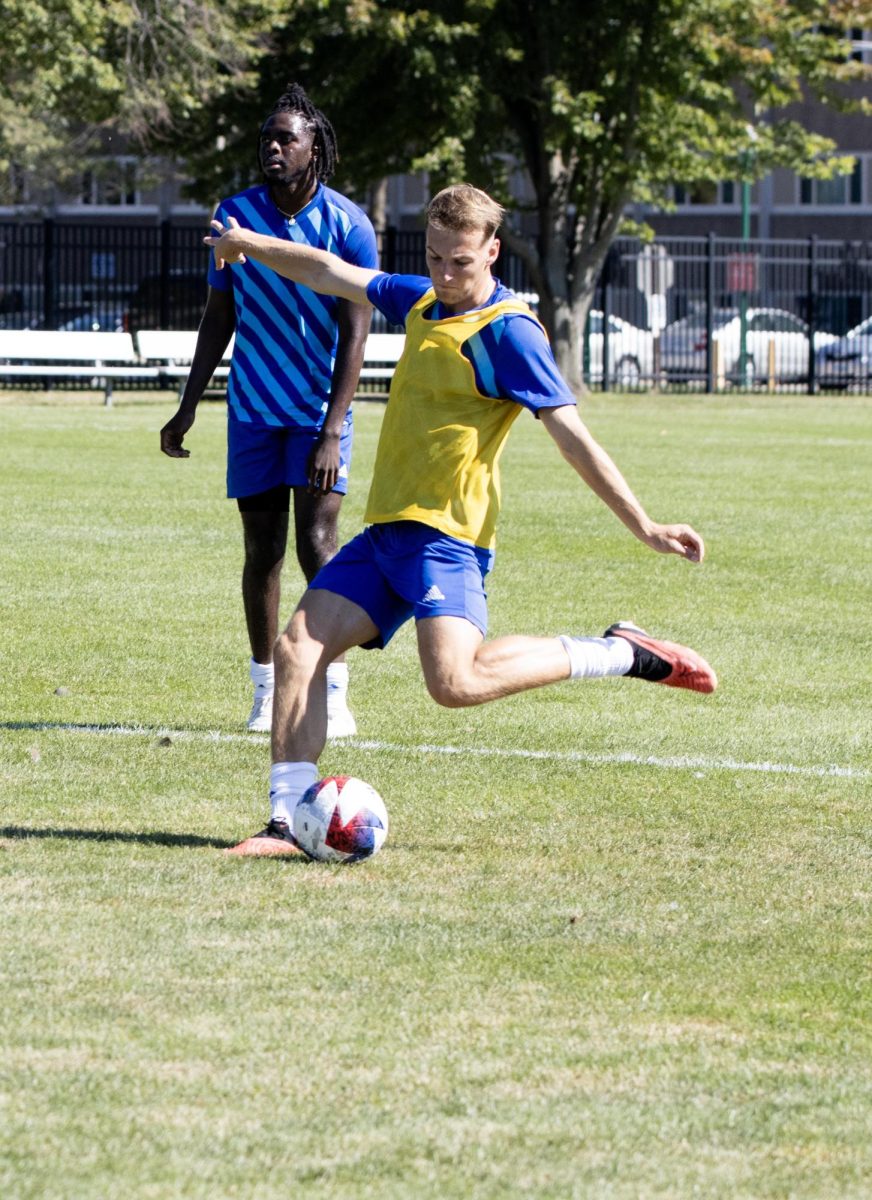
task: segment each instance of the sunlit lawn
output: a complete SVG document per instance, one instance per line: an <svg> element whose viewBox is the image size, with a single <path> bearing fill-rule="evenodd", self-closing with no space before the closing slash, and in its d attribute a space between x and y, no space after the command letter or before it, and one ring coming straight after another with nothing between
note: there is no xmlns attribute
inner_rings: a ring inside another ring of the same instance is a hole
<svg viewBox="0 0 872 1200"><path fill-rule="evenodd" d="M393 823L385 850L357 868L225 859L220 849L260 827L267 813L268 738L246 734L248 652L239 597L241 544L235 507L223 498L223 407L203 407L184 463L159 455L156 432L175 408L172 395L135 402L118 393L111 409L94 397L13 396L0 405L3 452L0 611L3 680L0 749L2 911L0 1195L18 1200L340 1197L358 1198L598 1197L868 1198L872 1176L870 657L872 653L872 402L858 397L592 397L584 413L653 515L696 524L709 544L703 567L651 555L583 488L533 419L521 416L504 459L504 517L490 592L492 633L597 633L621 617L698 646L718 669L722 687L709 699L625 680L563 685L464 713L438 709L423 692L410 628L384 653L353 653L351 695L360 737L328 748L321 767L365 777L384 795ZM359 528L382 406L361 403L345 534ZM289 558L283 608L289 614L302 582Z"/></svg>

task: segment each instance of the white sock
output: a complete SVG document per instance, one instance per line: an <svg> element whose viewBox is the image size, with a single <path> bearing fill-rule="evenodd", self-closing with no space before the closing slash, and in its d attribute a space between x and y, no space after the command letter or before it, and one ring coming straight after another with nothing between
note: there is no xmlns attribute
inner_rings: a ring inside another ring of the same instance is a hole
<svg viewBox="0 0 872 1200"><path fill-rule="evenodd" d="M596 678L625 675L630 669L633 663L633 647L626 639L619 637L597 638L593 637L581 638L561 634L559 639L566 650L570 661L571 678Z"/></svg>
<svg viewBox="0 0 872 1200"><path fill-rule="evenodd" d="M326 671L328 712L347 707L347 694L349 678L348 666L346 662L334 662L329 664Z"/></svg>
<svg viewBox="0 0 872 1200"><path fill-rule="evenodd" d="M305 762L279 762L272 765L270 775L270 795L271 817L281 819L291 825L295 807L305 792L318 778L317 766L313 763Z"/></svg>
<svg viewBox="0 0 872 1200"><path fill-rule="evenodd" d="M274 692L274 664L271 662L267 664L262 664L258 663L252 658L250 662L249 672L251 680L255 687L256 693L270 692Z"/></svg>

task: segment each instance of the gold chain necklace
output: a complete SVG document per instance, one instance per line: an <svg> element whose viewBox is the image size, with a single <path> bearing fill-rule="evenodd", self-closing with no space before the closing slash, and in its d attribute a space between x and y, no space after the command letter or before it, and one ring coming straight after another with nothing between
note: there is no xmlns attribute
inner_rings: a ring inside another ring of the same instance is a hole
<svg viewBox="0 0 872 1200"><path fill-rule="evenodd" d="M285 210L273 199L272 201L279 212L288 220L289 224L295 224L297 215L307 206L310 201L308 200L296 210L292 213L289 213Z"/></svg>

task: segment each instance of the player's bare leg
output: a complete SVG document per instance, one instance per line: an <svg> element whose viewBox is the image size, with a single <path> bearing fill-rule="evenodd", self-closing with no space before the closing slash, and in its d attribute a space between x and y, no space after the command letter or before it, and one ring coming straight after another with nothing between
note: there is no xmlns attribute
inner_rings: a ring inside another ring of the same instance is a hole
<svg viewBox="0 0 872 1200"><path fill-rule="evenodd" d="M330 662L353 646L372 640L379 632L361 607L327 590L307 590L285 631L278 637L274 651L275 681L272 734L271 817L265 829L225 852L240 857L298 854L290 830L293 809L302 794L317 779L317 764L327 739L326 674Z"/></svg>
<svg viewBox="0 0 872 1200"><path fill-rule="evenodd" d="M416 625L420 660L427 689L438 704L448 707L463 707L485 703L509 695L569 678L570 664L566 650L557 638L510 636L485 642L478 628L464 618L445 616L420 619Z"/></svg>
<svg viewBox="0 0 872 1200"><path fill-rule="evenodd" d="M311 589L306 592L286 629L280 636L275 646L276 692L272 733L272 762L304 761L317 762L323 750L327 736L326 683L327 666L349 649L376 638L379 631L362 608L341 596L323 589Z"/></svg>
<svg viewBox="0 0 872 1200"><path fill-rule="evenodd" d="M296 546L297 558L307 582L311 583L317 573L336 553L338 520L343 497L340 493L311 493L307 488L297 487L293 489ZM348 671L345 655L341 654L330 664L327 674L327 737L332 738L351 737L357 732L356 721L348 706Z"/></svg>
<svg viewBox="0 0 872 1200"><path fill-rule="evenodd" d="M256 662L265 663L272 661L272 651L278 632L278 617L280 598L280 578L284 560L289 522L288 513L275 511L245 511L240 514L242 519L245 556L242 579L242 596L252 656Z"/></svg>
<svg viewBox="0 0 872 1200"><path fill-rule="evenodd" d="M448 707L472 706L570 678L595 678L630 675L653 682L704 692L714 692L717 682L713 669L695 652L676 643L657 641L634 626L619 624L611 627L602 638L508 636L485 642L476 626L460 617L434 617L417 621L419 653L428 691L437 702Z"/></svg>
<svg viewBox="0 0 872 1200"><path fill-rule="evenodd" d="M254 689L253 705L247 721L248 730L258 732L268 731L271 727L273 692L273 648L278 632L281 573L284 561L289 521L288 512L277 509L247 510L241 512L245 555L242 579L242 596L251 651L250 673Z"/></svg>

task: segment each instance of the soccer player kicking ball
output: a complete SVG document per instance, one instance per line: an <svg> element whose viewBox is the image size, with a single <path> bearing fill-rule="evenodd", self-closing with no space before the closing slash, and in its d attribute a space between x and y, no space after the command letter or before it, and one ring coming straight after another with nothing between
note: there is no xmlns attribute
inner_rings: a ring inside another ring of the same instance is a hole
<svg viewBox="0 0 872 1200"><path fill-rule="evenodd" d="M365 516L367 526L314 577L275 648L276 685L272 728L271 817L265 829L226 852L240 856L298 854L290 831L295 804L318 776L317 763L326 742L326 668L351 647L383 648L404 622L415 617L420 660L427 689L436 702L450 708L475 705L570 678L626 675L709 694L717 687L714 670L690 648L654 639L633 625L615 623L600 637L504 637L486 642L487 612L483 580L492 563L500 493L498 461L512 423L524 407L540 419L565 459L636 537L653 549L700 563L704 553L703 539L687 524L661 524L650 519L619 471L579 418L573 396L558 370L543 329L532 311L492 275L503 210L490 196L466 183L438 192L427 209L426 254L430 277L393 275L348 264L331 253L214 222L215 235L207 238L218 264L243 262L246 256L315 291L375 305L392 324L405 324L406 344L392 381Z"/></svg>

